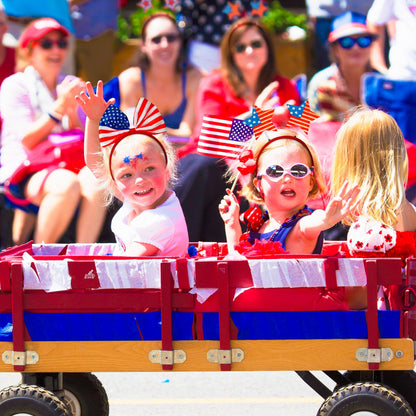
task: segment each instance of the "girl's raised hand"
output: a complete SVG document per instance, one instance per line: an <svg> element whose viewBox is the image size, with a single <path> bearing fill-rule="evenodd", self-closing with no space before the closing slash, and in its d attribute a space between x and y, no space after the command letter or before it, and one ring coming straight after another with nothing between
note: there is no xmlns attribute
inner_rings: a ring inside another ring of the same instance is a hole
<svg viewBox="0 0 416 416"><path fill-rule="evenodd" d="M223 220L226 225L230 225L239 224L239 219L240 207L238 203L237 199L234 193L232 193L230 189L226 189L227 195L224 196L219 205L219 211L221 216Z"/></svg>
<svg viewBox="0 0 416 416"><path fill-rule="evenodd" d="M76 96L76 100L86 115L90 120L94 120L99 121L103 115L105 111L109 105L114 104L115 100L116 99L112 98L106 102L103 95L103 85L102 81L98 81L97 86L96 92L95 93L91 83L89 82L86 83L86 91L81 92L80 94Z"/></svg>
<svg viewBox="0 0 416 416"><path fill-rule="evenodd" d="M349 181L345 181L340 191L329 203L324 212L324 221L331 227L343 219L351 212L355 210L359 202L357 198L361 189L356 185L348 189Z"/></svg>

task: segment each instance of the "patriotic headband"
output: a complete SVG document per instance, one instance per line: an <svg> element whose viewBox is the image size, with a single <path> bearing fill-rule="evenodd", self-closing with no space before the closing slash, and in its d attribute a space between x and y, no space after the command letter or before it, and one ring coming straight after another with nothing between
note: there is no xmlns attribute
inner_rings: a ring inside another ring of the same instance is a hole
<svg viewBox="0 0 416 416"><path fill-rule="evenodd" d="M293 140L297 142L303 146L306 150L311 160L313 167L314 163L314 159L310 150L306 144L296 133L285 129L281 129L277 131L283 135L277 136L272 137L267 130L263 134L267 141L264 144L260 149L258 153L255 161L256 165L261 154L266 147L272 143L276 141L284 139Z"/></svg>
<svg viewBox="0 0 416 416"><path fill-rule="evenodd" d="M117 107L113 105L108 106L99 123L99 140L102 147L112 146L109 157L109 167L111 176L114 181L114 178L111 167L111 161L115 147L125 138L134 134L142 134L150 137L156 141L162 149L167 163L168 159L166 151L160 140L158 140L154 135L166 133L166 127L162 117L157 107L145 98L141 97L136 107L133 118L133 127L131 127L127 116Z"/></svg>

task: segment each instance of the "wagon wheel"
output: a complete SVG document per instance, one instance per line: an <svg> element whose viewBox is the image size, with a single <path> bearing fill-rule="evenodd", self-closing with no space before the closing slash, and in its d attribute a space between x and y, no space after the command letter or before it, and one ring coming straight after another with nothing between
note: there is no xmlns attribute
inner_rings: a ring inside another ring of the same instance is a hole
<svg viewBox="0 0 416 416"><path fill-rule="evenodd" d="M376 371L375 376L377 381L394 389L402 395L409 403L415 413L416 413L416 373L412 370L402 370L404 371L395 370L393 371ZM360 371L348 371L343 375L351 382L365 381L360 379ZM368 382L372 380L364 380Z"/></svg>
<svg viewBox="0 0 416 416"><path fill-rule="evenodd" d="M7 387L0 391L0 414L3 416L23 415L38 416L72 416L69 410L61 400L52 393L46 390L41 387L21 384L22 385Z"/></svg>
<svg viewBox="0 0 416 416"><path fill-rule="evenodd" d="M90 373L63 373L63 385L64 395L61 399L71 411L73 416L108 416L109 412L109 407L108 398L104 388L98 378L94 375Z"/></svg>
<svg viewBox="0 0 416 416"><path fill-rule="evenodd" d="M394 391L382 385L368 382L356 383L345 386L334 392L331 396L327 398L318 411L317 416L414 416L414 412L404 398Z"/></svg>

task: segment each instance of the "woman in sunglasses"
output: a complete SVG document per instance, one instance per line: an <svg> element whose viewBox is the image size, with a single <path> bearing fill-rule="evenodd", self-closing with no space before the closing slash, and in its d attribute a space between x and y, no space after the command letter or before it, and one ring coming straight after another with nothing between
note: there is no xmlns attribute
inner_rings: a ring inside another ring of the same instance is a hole
<svg viewBox="0 0 416 416"><path fill-rule="evenodd" d="M78 78L61 74L68 47L68 30L52 18L43 18L34 21L26 28L19 39L18 54L21 71L9 77L3 82L0 94L0 107L3 120L0 179L1 183L13 181L13 202L22 209L15 210L13 229L13 239L16 244L27 241L35 224L34 239L36 243L55 243L59 240L67 228L78 207L76 234L76 242L94 242L98 239L105 213L102 192L91 172L84 166L82 144L79 148L79 168L70 170L68 166L57 166L52 158L36 161L44 167L31 171L23 169L25 161L51 140L65 140L77 138L82 143L83 129L82 111L78 112L78 105L74 97L84 89L84 83ZM28 172L20 175L16 177L16 172Z"/></svg>
<svg viewBox="0 0 416 416"><path fill-rule="evenodd" d="M200 71L186 62L186 53L184 49L184 41L176 23L175 17L166 12L155 12L145 19L142 26L141 39L141 44L130 67L104 85L104 99L116 98L115 104L123 111L134 109L140 97L145 97L155 104L159 109L164 119L169 136L177 136L190 137L194 124L195 95L202 75Z"/></svg>
<svg viewBox="0 0 416 416"><path fill-rule="evenodd" d="M276 131L265 131L252 145L253 172L241 193L251 202L263 205L266 211L262 213L259 208L252 210L244 215L248 229L248 233L242 234L240 222L240 208L236 197L229 189L218 207L224 222L229 252L234 251L237 244L243 242L242 247L246 246L245 241L254 246L257 240L280 244L282 249L292 254L320 254L323 243L323 231L330 228L346 216L355 206L355 201L359 190L355 186L347 190L348 184L344 183L339 192L328 204L324 210L310 210L306 204L309 199L323 193L325 187L318 158L315 150L301 133L286 129Z"/></svg>
<svg viewBox="0 0 416 416"><path fill-rule="evenodd" d="M179 161L178 165L179 179L175 191L181 201L187 223L191 241L225 241L223 222L218 212L218 206L225 192L226 184L223 175L227 169L223 161L196 153L198 140L201 130L203 116L208 115L233 118L248 112L254 104L263 109L275 107L275 122L286 123L288 118L288 109L284 104L289 101L293 104L300 105L300 99L297 89L292 81L277 74L273 38L261 22L254 18L248 17L236 20L229 28L223 36L220 47L221 57L221 67L213 71L202 79L196 99L196 123L190 143L178 149Z"/></svg>
<svg viewBox="0 0 416 416"><path fill-rule="evenodd" d="M234 118L249 111L254 103L262 109L275 107L276 116L282 111L286 114L287 109L285 103L300 105L300 98L295 85L292 81L282 76L277 73L273 38L264 25L255 18L245 17L234 22L223 36L220 47L221 57L221 67L204 78L201 82L197 97L196 114L196 123L192 139L188 146L179 150L181 156L196 150L197 142L200 132L203 116L211 115Z"/></svg>
<svg viewBox="0 0 416 416"><path fill-rule="evenodd" d="M329 46L333 64L314 75L309 84L307 93L311 109L322 116L327 120L334 121L343 121L347 113L356 106L361 104L361 78L364 73L374 71L370 65L370 58L373 40L378 36L369 30L366 24L366 16L350 11L337 16L332 23L332 30L328 37Z"/></svg>

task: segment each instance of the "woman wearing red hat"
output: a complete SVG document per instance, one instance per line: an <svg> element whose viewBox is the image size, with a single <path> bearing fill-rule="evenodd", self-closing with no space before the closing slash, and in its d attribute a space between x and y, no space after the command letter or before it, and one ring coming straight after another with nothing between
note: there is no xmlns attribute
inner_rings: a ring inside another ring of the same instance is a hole
<svg viewBox="0 0 416 416"><path fill-rule="evenodd" d="M62 137L72 134L82 136L83 125L75 98L84 88L84 83L78 78L60 74L67 52L69 31L54 19L44 18L33 21L23 32L19 41L18 53L21 72L12 75L3 82L0 94L0 108L3 121L0 178L0 182L6 182L22 168L24 162L39 145L52 137ZM79 206L76 234L76 242L93 242L98 239L105 213L102 198L102 192L90 171L84 167L79 172L56 166L48 166L22 177L15 183L13 201L24 206L38 207L37 217L16 209L13 227L13 238L15 243L22 243L28 239L36 218L34 237L35 243L53 243L58 241L68 226L75 212Z"/></svg>
<svg viewBox="0 0 416 416"><path fill-rule="evenodd" d="M332 30L328 37L331 57L334 63L316 74L310 81L307 93L311 109L328 120L342 121L349 110L361 103L361 78L364 73L373 71L370 65L371 46L376 35L370 31L366 24L366 16L353 12L346 12L333 19Z"/></svg>

